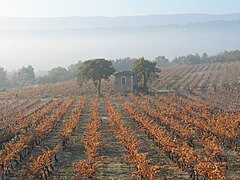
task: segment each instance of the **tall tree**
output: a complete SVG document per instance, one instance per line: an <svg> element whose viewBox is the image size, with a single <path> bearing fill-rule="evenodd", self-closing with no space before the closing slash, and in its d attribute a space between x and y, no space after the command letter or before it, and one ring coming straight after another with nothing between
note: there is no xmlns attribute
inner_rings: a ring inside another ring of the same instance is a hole
<svg viewBox="0 0 240 180"><path fill-rule="evenodd" d="M152 62L148 60L146 60L142 57L143 58L136 59L134 62L133 66L133 70L136 74L138 79L138 82L140 82L143 89L143 91L148 92L148 89L147 84L149 80L153 79L158 71L158 69L156 67L156 62Z"/></svg>
<svg viewBox="0 0 240 180"><path fill-rule="evenodd" d="M18 79L19 83L23 86L27 84L33 84L35 81L35 77L34 68L30 65L27 67L22 67L18 72Z"/></svg>
<svg viewBox="0 0 240 180"><path fill-rule="evenodd" d="M115 70L112 65L112 62L104 59L96 59L92 60L86 60L80 68L78 75L77 80L80 86L84 84L86 82L90 80L92 80L95 87L96 87L99 96L101 92L101 82L103 79L108 80L111 74L112 75L115 71Z"/></svg>

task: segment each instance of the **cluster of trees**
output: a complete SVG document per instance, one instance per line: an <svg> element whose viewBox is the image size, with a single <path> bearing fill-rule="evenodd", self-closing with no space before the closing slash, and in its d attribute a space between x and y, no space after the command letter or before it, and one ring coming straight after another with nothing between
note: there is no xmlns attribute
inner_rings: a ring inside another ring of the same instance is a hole
<svg viewBox="0 0 240 180"><path fill-rule="evenodd" d="M152 62L155 62L157 67L169 67L183 65L189 65L207 63L211 62L211 61L207 54L205 53L201 56L197 54L195 55L189 54L191 55L177 57L175 58L171 61L167 58L164 56L159 56L155 58ZM133 64L136 59L127 57L122 59L112 60L113 65L116 70L116 71L131 70L133 69Z"/></svg>
<svg viewBox="0 0 240 180"><path fill-rule="evenodd" d="M67 69L63 67L58 67L52 68L50 71L49 70L47 75L38 77L36 83L39 84L54 83L69 80L76 78L80 67L82 66L82 62L80 61L78 61L78 63L70 65Z"/></svg>
<svg viewBox="0 0 240 180"><path fill-rule="evenodd" d="M21 87L38 84L54 83L72 79L76 78L80 67L81 67L82 63L80 60L78 63L70 65L68 68L60 67L56 67L51 69L46 75L42 76L36 77L34 68L30 65L26 67L24 65L22 68L15 72L11 73L7 73L7 72L4 68L0 67L0 91L3 91L9 88L20 87Z"/></svg>
<svg viewBox="0 0 240 180"><path fill-rule="evenodd" d="M97 90L99 96L101 93L101 84L102 80L109 80L109 78L116 70L113 65L113 61L108 61L104 59L95 59L93 60L89 60L84 62L82 66L80 67L79 72L77 78L78 84L81 86L86 83L90 81L92 81ZM149 80L155 78L155 73L160 71L156 68L156 62L151 62L153 61L146 60L142 57L133 61L133 69L132 69L135 73L137 77L138 81L138 90L142 92L148 92L148 88L147 83L148 85Z"/></svg>
<svg viewBox="0 0 240 180"><path fill-rule="evenodd" d="M4 68L0 67L0 90L2 91L6 89L6 88L13 87L17 87L22 86L31 85L35 83L35 77L34 68L30 65L26 67L24 67L24 66L16 72L15 71L9 79L7 76L7 72Z"/></svg>
<svg viewBox="0 0 240 180"><path fill-rule="evenodd" d="M236 51L225 51L209 58L209 61L214 63L217 62L221 62L236 61L240 61L240 51L238 50L234 50Z"/></svg>
<svg viewBox="0 0 240 180"><path fill-rule="evenodd" d="M121 71L130 70L130 72L133 68L133 65L134 59L129 57L125 58L122 58L114 60L111 60L112 63L114 68L115 68L116 71Z"/></svg>
<svg viewBox="0 0 240 180"><path fill-rule="evenodd" d="M117 70L115 71L124 71L128 70L132 71L134 66L134 61L138 60L136 59L138 58L132 58L128 57L126 58L122 58L114 60L111 60L112 63L114 68ZM158 58L157 56L153 62L159 67L167 67L171 66L171 64L168 59L164 56L158 56Z"/></svg>
<svg viewBox="0 0 240 180"><path fill-rule="evenodd" d="M156 62L157 67L168 67L184 65L190 65L199 64L223 62L234 61L240 61L240 50L235 50L237 51L226 51L222 53L217 54L217 55L210 56L209 57L207 53L203 53L201 56L198 54L190 54L186 56L182 56L176 57L171 61L167 58L164 56L159 56L154 59L153 62ZM128 57L126 58L114 60L112 62L114 67L117 71L130 70L133 68L133 63L135 60L135 58L130 58Z"/></svg>
<svg viewBox="0 0 240 180"><path fill-rule="evenodd" d="M234 50L236 51L225 51L216 55L210 56L209 56L205 53L201 56L197 54L195 55L190 54L190 55L178 57L174 58L172 62L168 63L173 65L187 65L198 64L211 63L215 63L219 62L220 63L234 61L240 61L240 51L238 50Z"/></svg>
<svg viewBox="0 0 240 180"><path fill-rule="evenodd" d="M99 73L101 70L104 74L105 69L101 69L101 67L110 66L106 69L113 68L110 74L116 71L132 70L139 73L138 76L142 84L139 86L146 90L147 88L146 82L150 79L152 75L150 71L155 72L157 70L153 67L166 67L183 65L187 65L209 63L221 62L234 61L240 61L240 50L234 51L226 51L210 57L204 52L201 56L199 54L176 57L171 61L164 56L160 56L156 57L153 61L146 60L143 58L135 59L137 58L126 58L107 61L104 59L91 60L83 62L81 61L75 64L70 65L68 68L60 67L56 67L50 70L46 75L38 77L35 76L34 69L31 65L22 68L15 72L9 77L8 76L6 70L0 66L0 90L3 90L7 88L28 86L29 85L50 83L54 83L73 79L77 77L80 83L81 82L92 79L95 85L99 90L101 85L99 79L93 79L93 76L97 76L102 77ZM97 68L99 71L88 71L89 68ZM81 76L85 76L86 74L90 77L83 79L79 78ZM104 75L103 79L107 79L109 77ZM138 72L144 72L145 70L145 75ZM79 69L81 73L79 75ZM94 73L91 75L88 73ZM97 65L97 67L94 66Z"/></svg>
<svg viewBox="0 0 240 180"><path fill-rule="evenodd" d="M205 53L201 56L197 54L195 55L189 54L191 55L177 57L172 60L174 61L171 61L167 58L164 56L159 56L155 58L152 62L155 62L157 67L167 67L183 65L199 64L204 63L209 63L210 61L210 60L207 54ZM131 58L127 57L122 59L112 60L113 66L116 70L116 71L131 70L133 69L133 65L136 58Z"/></svg>
<svg viewBox="0 0 240 180"><path fill-rule="evenodd" d="M194 54L196 55L191 54L186 56L182 56L174 58L172 62L170 63L174 66L184 65L188 65L201 64L208 63L210 62L209 59L208 55L205 53L204 52L202 56L198 55L200 54Z"/></svg>

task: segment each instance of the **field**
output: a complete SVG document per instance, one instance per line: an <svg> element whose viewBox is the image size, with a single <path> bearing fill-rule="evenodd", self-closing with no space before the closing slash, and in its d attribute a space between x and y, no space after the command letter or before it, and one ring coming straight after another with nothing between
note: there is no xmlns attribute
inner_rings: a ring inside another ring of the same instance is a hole
<svg viewBox="0 0 240 180"><path fill-rule="evenodd" d="M0 179L215 179L239 179L240 169L240 90L234 82L236 78L234 74L240 73L238 65L234 63L235 72L225 78L225 71L229 72L232 65L222 65L222 74L216 84L217 89L211 88L214 81L209 81L215 76L205 73L200 77L208 79L206 91L201 91L201 85L205 80L193 81L200 75L194 75L194 72L202 72L207 67L192 67L196 70L191 74L192 78L179 78L178 82L186 82L186 79L197 87L190 91L182 91L178 93L148 95L138 94L140 95L128 94L127 96L113 95L106 93L101 97L95 97L87 93L88 87L80 90L74 82L68 82L14 90L0 94L0 107L1 111L0 128ZM188 70L178 69L178 77L185 77ZM223 85L219 82L227 82L230 88L218 88ZM217 68L210 65L207 69L218 69ZM188 86L180 84L182 89ZM165 70L161 73L168 74ZM104 89L110 89L106 85ZM211 74L216 71L210 70Z"/></svg>
<svg viewBox="0 0 240 180"><path fill-rule="evenodd" d="M179 88L180 90L199 89L210 89L208 88L216 89L220 87L226 88L233 87L237 87L240 82L240 62L231 62L229 63L214 63L198 65L180 66L176 68L171 67L169 68L163 68L161 73L159 76L158 80L154 82L152 86L156 89L161 90L167 90Z"/></svg>

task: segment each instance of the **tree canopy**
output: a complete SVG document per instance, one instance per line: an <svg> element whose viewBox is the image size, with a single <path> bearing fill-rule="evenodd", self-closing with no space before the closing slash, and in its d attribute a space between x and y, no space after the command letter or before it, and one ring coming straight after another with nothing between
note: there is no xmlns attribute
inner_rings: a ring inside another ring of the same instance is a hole
<svg viewBox="0 0 240 180"><path fill-rule="evenodd" d="M199 64L208 63L209 59L208 61L208 56L205 52L202 56L202 57L197 54L193 55L194 54L190 54L186 56L182 56L174 58L172 62L170 62L174 65L178 65L176 66L183 65L188 65Z"/></svg>
<svg viewBox="0 0 240 180"><path fill-rule="evenodd" d="M156 62L158 67L167 67L171 65L169 61L169 59L168 59L164 56L159 56L155 58L155 62Z"/></svg>
<svg viewBox="0 0 240 180"><path fill-rule="evenodd" d="M69 75L67 69L62 67L57 67L52 69L48 72L48 75L51 83L54 83L64 81L69 79Z"/></svg>
<svg viewBox="0 0 240 180"><path fill-rule="evenodd" d="M84 83L89 81L91 79L94 85L97 89L99 95L101 92L101 82L103 79L108 80L109 78L115 71L114 67L112 66L112 62L104 59L96 59L92 60L86 60L80 68L77 79L79 85L82 86Z"/></svg>
<svg viewBox="0 0 240 180"><path fill-rule="evenodd" d="M240 51L238 50L234 50L236 51L225 51L222 53L220 53L214 56L210 57L210 61L214 63L217 62L221 62L236 61L240 61Z"/></svg>
<svg viewBox="0 0 240 180"><path fill-rule="evenodd" d="M155 77L155 73L159 70L156 67L156 62L152 62L148 60L146 60L142 57L143 58L136 59L134 62L133 66L133 70L136 74L141 87L142 88L144 92L148 92L148 88L147 85L149 80L153 79Z"/></svg>
<svg viewBox="0 0 240 180"><path fill-rule="evenodd" d="M114 60L116 61L112 61L113 65L113 66L116 70L117 71L124 71L129 70L131 71L133 67L133 65L134 59L132 58L126 57L128 58L118 59Z"/></svg>
<svg viewBox="0 0 240 180"><path fill-rule="evenodd" d="M71 65L71 68L75 67L74 68L74 69L75 70L71 69L71 72L65 68L63 67L57 66L59 67L52 68L49 72L48 70L48 74L44 76L38 77L37 82L37 83L41 84L50 83L55 83L64 81L72 79L74 79L76 75L73 73L76 73L77 70L75 69L79 69L78 68L74 66L76 65Z"/></svg>
<svg viewBox="0 0 240 180"><path fill-rule="evenodd" d="M18 82L23 86L27 84L33 84L35 82L35 78L34 69L30 64L28 67L24 67L24 65L18 72Z"/></svg>

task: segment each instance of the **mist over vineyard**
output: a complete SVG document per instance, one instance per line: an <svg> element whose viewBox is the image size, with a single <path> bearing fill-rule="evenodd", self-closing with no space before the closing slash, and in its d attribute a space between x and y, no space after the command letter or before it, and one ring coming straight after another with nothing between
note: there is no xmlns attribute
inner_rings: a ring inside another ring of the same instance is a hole
<svg viewBox="0 0 240 180"><path fill-rule="evenodd" d="M90 59L98 57L103 57L110 60L127 57L139 57L143 56L152 60L159 55L165 56L171 60L175 57L189 54L202 53L206 52L211 55L227 50L234 50L240 48L240 38L239 34L240 28L240 14L217 15L189 14L183 14L181 15L138 16L134 17L117 17L113 18L93 17L45 18L0 18L0 49L1 47L0 59L3 67L9 70L20 68L22 66L33 65L36 70L48 70L57 66L62 66L66 67L80 60Z"/></svg>

